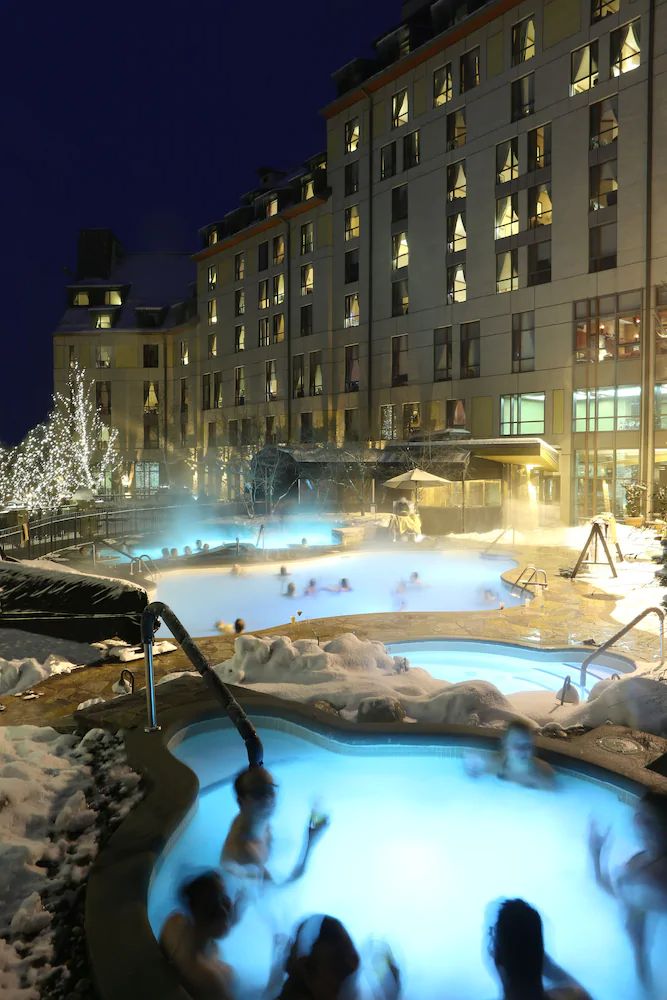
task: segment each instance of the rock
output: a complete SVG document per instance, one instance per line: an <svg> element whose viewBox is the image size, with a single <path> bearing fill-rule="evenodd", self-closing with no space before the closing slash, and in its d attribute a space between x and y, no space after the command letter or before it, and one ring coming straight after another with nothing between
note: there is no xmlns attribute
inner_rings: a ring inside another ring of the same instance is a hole
<svg viewBox="0 0 667 1000"><path fill-rule="evenodd" d="M332 715L340 715L338 710L331 702L321 699L312 703L311 707L321 712Z"/></svg>
<svg viewBox="0 0 667 1000"><path fill-rule="evenodd" d="M559 704L563 702L569 704L579 704L580 700L579 692L575 686L571 684L567 685L564 684L558 691L556 694L556 698Z"/></svg>
<svg viewBox="0 0 667 1000"><path fill-rule="evenodd" d="M406 712L399 701L386 697L371 697L362 700L358 705L357 716L359 722L383 723L401 721L405 718Z"/></svg>

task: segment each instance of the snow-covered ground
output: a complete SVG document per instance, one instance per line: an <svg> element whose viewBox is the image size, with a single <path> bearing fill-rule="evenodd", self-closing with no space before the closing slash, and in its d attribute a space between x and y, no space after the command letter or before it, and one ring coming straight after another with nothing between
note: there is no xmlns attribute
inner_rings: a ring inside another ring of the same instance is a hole
<svg viewBox="0 0 667 1000"><path fill-rule="evenodd" d="M50 996L77 996L77 977L86 972L82 929L83 897L81 890L105 834L127 814L139 797L139 777L127 766L121 739L96 728L83 737L61 734L48 727L20 726L0 728L0 947L0 995L7 1000L37 1000L48 980Z"/></svg>

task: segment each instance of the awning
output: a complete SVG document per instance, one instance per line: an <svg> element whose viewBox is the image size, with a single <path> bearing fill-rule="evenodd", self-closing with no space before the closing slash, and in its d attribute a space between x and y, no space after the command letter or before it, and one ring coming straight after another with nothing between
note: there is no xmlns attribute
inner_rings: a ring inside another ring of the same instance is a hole
<svg viewBox="0 0 667 1000"><path fill-rule="evenodd" d="M473 454L498 463L525 466L530 466L556 472L559 470L559 451L540 438L520 438L509 437L495 439L473 440L468 442Z"/></svg>

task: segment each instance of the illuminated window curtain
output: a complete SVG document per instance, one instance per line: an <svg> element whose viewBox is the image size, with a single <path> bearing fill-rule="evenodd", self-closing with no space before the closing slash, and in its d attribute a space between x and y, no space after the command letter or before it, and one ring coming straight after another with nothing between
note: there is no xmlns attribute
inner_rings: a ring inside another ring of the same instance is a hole
<svg viewBox="0 0 667 1000"><path fill-rule="evenodd" d="M535 26L533 18L530 18L523 22L522 28L521 47L521 55L522 61L527 61L535 55Z"/></svg>
<svg viewBox="0 0 667 1000"><path fill-rule="evenodd" d="M510 140L499 145L497 151L497 183L504 183L518 176L518 159L517 144L515 140Z"/></svg>
<svg viewBox="0 0 667 1000"><path fill-rule="evenodd" d="M548 186L542 185L536 191L534 197L534 213L531 219L532 226L549 225L552 223L552 203Z"/></svg>
<svg viewBox="0 0 667 1000"><path fill-rule="evenodd" d="M449 217L450 232L450 236L448 249L452 252L458 252L466 249L467 245L467 236L465 224L465 213L458 213L454 216Z"/></svg>
<svg viewBox="0 0 667 1000"><path fill-rule="evenodd" d="M453 99L453 86L451 64L448 64L435 70L433 77L433 103L434 107L438 107Z"/></svg>
<svg viewBox="0 0 667 1000"><path fill-rule="evenodd" d="M321 395L323 388L323 373L321 356L321 352L313 352L310 356L310 395Z"/></svg>
<svg viewBox="0 0 667 1000"><path fill-rule="evenodd" d="M467 185L465 167L465 161L459 161L451 166L449 174L449 200L466 197Z"/></svg>
<svg viewBox="0 0 667 1000"><path fill-rule="evenodd" d="M144 412L156 412L159 404L156 384L151 381L147 382L144 382Z"/></svg>
<svg viewBox="0 0 667 1000"><path fill-rule="evenodd" d="M284 302L285 296L285 278L283 274L273 276L273 301L274 305L278 305Z"/></svg>
<svg viewBox="0 0 667 1000"><path fill-rule="evenodd" d="M467 288L466 284L465 265L462 263L448 269L448 300L454 302L461 302L466 301Z"/></svg>
<svg viewBox="0 0 667 1000"><path fill-rule="evenodd" d="M496 215L495 238L499 239L514 235L519 232L519 225L516 196L507 196L496 201Z"/></svg>
<svg viewBox="0 0 667 1000"><path fill-rule="evenodd" d="M407 123L408 119L408 94L407 89L399 92L392 97L392 127L396 128L403 124Z"/></svg>
<svg viewBox="0 0 667 1000"><path fill-rule="evenodd" d="M586 92L597 84L598 77L597 54L597 47L594 43L579 49L572 53L571 62L571 86L570 91L571 95Z"/></svg>
<svg viewBox="0 0 667 1000"><path fill-rule="evenodd" d="M215 325L217 322L217 303L215 299L208 302L208 321L209 325Z"/></svg>
<svg viewBox="0 0 667 1000"><path fill-rule="evenodd" d="M285 316L283 312L273 315L273 342L278 343L283 341L285 336Z"/></svg>
<svg viewBox="0 0 667 1000"><path fill-rule="evenodd" d="M345 297L345 327L358 326L359 324L359 297L357 293Z"/></svg>
<svg viewBox="0 0 667 1000"><path fill-rule="evenodd" d="M409 262L409 253L407 233L399 233L392 236L392 264L394 270L408 266Z"/></svg>
<svg viewBox="0 0 667 1000"><path fill-rule="evenodd" d="M518 286L517 256L515 251L511 251L497 255L497 292L500 293L515 290Z"/></svg>
<svg viewBox="0 0 667 1000"><path fill-rule="evenodd" d="M617 76L638 68L640 64L640 38L639 21L637 20L618 29L612 34L612 75Z"/></svg>

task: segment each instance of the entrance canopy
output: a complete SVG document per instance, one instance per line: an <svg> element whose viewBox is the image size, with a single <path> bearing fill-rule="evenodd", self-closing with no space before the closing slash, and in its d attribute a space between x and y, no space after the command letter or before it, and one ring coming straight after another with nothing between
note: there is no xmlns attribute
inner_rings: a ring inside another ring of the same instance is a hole
<svg viewBox="0 0 667 1000"><path fill-rule="evenodd" d="M559 451L540 438L507 438L476 440L468 442L475 455L497 463L539 468L548 471L557 472L559 468Z"/></svg>

